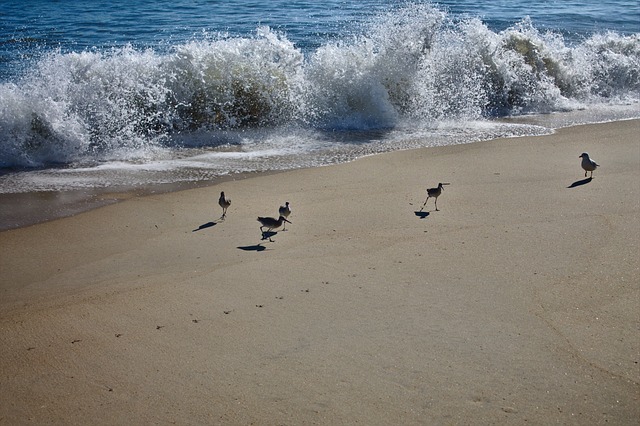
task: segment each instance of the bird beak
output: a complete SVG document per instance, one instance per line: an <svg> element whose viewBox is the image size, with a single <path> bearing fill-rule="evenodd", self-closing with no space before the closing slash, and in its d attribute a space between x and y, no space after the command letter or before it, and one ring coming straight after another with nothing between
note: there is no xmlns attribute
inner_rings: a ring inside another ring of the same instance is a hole
<svg viewBox="0 0 640 426"><path fill-rule="evenodd" d="M292 223L290 221L285 218L283 218L285 222L290 223Z"/></svg>

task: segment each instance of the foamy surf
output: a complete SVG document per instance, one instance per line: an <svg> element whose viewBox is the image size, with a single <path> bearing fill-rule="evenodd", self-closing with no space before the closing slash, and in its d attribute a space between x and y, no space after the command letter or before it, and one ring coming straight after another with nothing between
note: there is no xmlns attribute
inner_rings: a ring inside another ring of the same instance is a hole
<svg viewBox="0 0 640 426"><path fill-rule="evenodd" d="M208 180L235 173L321 166L391 150L464 143L495 138L542 134L564 125L638 117L640 86L640 34L598 33L578 41L567 41L560 33L538 30L528 18L502 31L492 31L480 18L459 18L431 4L410 4L374 17L358 33L325 43L307 53L290 41L285 33L259 26L252 37L209 36L179 44L167 52L125 47L99 51L55 52L46 55L18 80L0 85L0 166L7 172L0 176L0 193L143 185ZM546 115L532 123L531 116Z"/></svg>

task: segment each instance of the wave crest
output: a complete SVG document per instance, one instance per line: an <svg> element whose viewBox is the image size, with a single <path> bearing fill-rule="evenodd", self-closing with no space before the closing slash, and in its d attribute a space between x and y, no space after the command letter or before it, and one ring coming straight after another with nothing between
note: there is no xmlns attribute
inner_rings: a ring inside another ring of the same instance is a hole
<svg viewBox="0 0 640 426"><path fill-rule="evenodd" d="M253 37L218 37L184 43L165 54L128 47L106 51L56 52L43 57L20 81L0 85L0 167L33 167L54 163L93 162L114 159L145 158L167 147L191 143L213 145L229 142L222 135L231 129L265 129L282 126L364 130L391 128L412 120L429 123L454 120L473 120L512 115L570 110L605 103L637 103L640 92L640 34L624 36L611 32L594 35L578 43L568 44L559 33L539 31L528 18L501 32L493 32L478 18L457 19L431 4L411 4L375 17L357 36L326 44L306 55L283 35L261 26ZM203 132L210 136L204 143Z"/></svg>

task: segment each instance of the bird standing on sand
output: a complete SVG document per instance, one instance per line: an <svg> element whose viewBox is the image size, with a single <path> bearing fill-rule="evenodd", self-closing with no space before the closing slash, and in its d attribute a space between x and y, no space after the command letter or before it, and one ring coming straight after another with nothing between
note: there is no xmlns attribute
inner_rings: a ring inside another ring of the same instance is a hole
<svg viewBox="0 0 640 426"><path fill-rule="evenodd" d="M279 214L281 217L288 218L288 217L291 213L290 203L287 201L284 206L280 206L279 209ZM283 230L284 232L286 229L286 225L284 225Z"/></svg>
<svg viewBox="0 0 640 426"><path fill-rule="evenodd" d="M223 210L223 213L221 217L223 220L226 216L226 212L228 208L231 204L231 200L230 199L225 197L225 193L221 191L220 197L218 202L220 206Z"/></svg>
<svg viewBox="0 0 640 426"><path fill-rule="evenodd" d="M433 198L435 199L435 203L436 211L440 211L437 207L437 199L441 194L443 190L443 185L449 185L449 183L439 183L437 187L435 188L431 188L427 189L427 193L428 195L420 211L425 207L427 202L429 198Z"/></svg>
<svg viewBox="0 0 640 426"><path fill-rule="evenodd" d="M587 152L583 152L578 158L582 158L581 165L582 167L585 171L585 177L587 177L587 172L591 172L590 178L591 177L593 176L593 171L600 165L590 158L588 153Z"/></svg>
<svg viewBox="0 0 640 426"><path fill-rule="evenodd" d="M258 220L261 224L260 229L263 234L266 232L262 229L267 228L267 233L273 230L281 227L285 222L292 223L282 216L278 216L280 217L277 219L270 217L258 217L257 221ZM269 241L272 241L270 237L269 236Z"/></svg>

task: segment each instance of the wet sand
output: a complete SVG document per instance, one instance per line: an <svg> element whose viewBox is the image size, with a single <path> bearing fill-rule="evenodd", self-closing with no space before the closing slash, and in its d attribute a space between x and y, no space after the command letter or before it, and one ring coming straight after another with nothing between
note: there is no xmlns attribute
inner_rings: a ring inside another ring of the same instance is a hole
<svg viewBox="0 0 640 426"><path fill-rule="evenodd" d="M640 120L565 128L555 134L377 155L340 165L268 175L183 191L137 197L69 217L0 233L0 366L0 424L533 424L637 424L640 413L640 146ZM285 200L292 203L291 225L264 241L255 217L274 214ZM587 150L602 166L586 180L578 156ZM428 188L449 181L435 211L432 199L421 212ZM221 221L217 199L221 189L233 200L226 219Z"/></svg>
<svg viewBox="0 0 640 426"><path fill-rule="evenodd" d="M222 176L214 181L188 182L181 182L169 184L161 184L132 187L114 187L57 191L47 191L23 193L0 193L0 231L28 226L48 221L67 217L132 198L150 195L154 195L220 184L230 180L239 180L249 178L256 174L247 173L231 176Z"/></svg>

